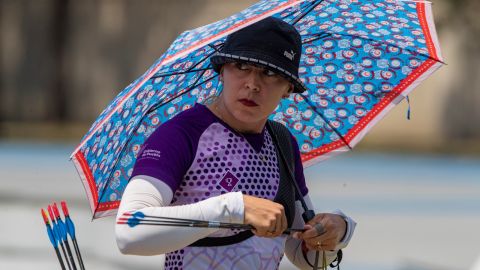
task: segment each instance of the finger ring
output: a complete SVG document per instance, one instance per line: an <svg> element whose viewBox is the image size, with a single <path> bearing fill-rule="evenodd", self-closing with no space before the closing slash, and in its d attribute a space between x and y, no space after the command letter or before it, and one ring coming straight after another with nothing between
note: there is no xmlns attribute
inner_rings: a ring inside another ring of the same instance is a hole
<svg viewBox="0 0 480 270"><path fill-rule="evenodd" d="M316 223L314 226L315 229L317 233L317 235L320 235L324 233L325 231L325 230L322 224L320 223Z"/></svg>

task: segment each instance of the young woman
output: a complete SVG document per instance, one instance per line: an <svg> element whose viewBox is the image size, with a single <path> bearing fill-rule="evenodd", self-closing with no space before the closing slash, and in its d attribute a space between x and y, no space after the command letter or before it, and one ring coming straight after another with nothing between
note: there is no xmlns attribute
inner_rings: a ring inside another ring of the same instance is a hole
<svg viewBox="0 0 480 270"><path fill-rule="evenodd" d="M162 226L135 226L116 225L117 244L123 254L149 255L166 254L165 269L277 269L284 253L300 269L311 269L316 250L325 250L328 262L334 260L338 250L346 246L353 233L355 222L340 212L318 214L306 224L302 219L303 210L297 198L293 208L274 201L281 183L278 157L271 135L266 128L267 119L283 98L287 98L293 92L302 92L306 89L298 77L298 69L301 52L301 39L295 28L279 19L267 18L232 34L228 37L222 49L210 59L215 71L219 73L223 86L221 94L208 105L197 104L192 108L179 114L159 127L144 144L138 158L130 181L124 193L117 217L121 217L124 213L141 210L145 215L250 224L254 229L250 232L230 229L190 228ZM294 147L295 179L308 206L312 209L305 181L297 143L290 134L291 143ZM294 228L305 228L305 232L288 235L282 234L289 225Z"/></svg>

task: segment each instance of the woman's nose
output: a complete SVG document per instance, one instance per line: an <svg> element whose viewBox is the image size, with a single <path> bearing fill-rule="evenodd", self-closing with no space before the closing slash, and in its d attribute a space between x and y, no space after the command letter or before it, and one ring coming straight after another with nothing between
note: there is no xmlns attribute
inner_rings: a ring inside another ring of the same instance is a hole
<svg viewBox="0 0 480 270"><path fill-rule="evenodd" d="M261 74L262 73L257 70L251 70L253 71L249 73L246 79L246 87L251 90L255 92L261 91L260 90Z"/></svg>

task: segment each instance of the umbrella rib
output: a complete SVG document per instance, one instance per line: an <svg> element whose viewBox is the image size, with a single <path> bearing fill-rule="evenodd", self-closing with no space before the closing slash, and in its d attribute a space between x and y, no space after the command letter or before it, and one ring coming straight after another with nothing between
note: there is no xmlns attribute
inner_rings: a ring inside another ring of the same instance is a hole
<svg viewBox="0 0 480 270"><path fill-rule="evenodd" d="M151 77L150 80L152 80L157 78L169 76L173 75L177 75L189 73L194 72L205 71L211 69L211 67L206 67L208 68L190 69L185 71L181 71L168 73L164 73L157 75Z"/></svg>
<svg viewBox="0 0 480 270"><path fill-rule="evenodd" d="M206 68L193 69L201 63L210 58L217 50L213 46L209 45L211 47L215 50L214 52L210 53L196 63L196 64L185 71L172 72L168 73L161 73L157 75L151 77L150 80L155 79L161 77L169 76L174 75L184 74L193 72L204 71L212 68L209 66Z"/></svg>
<svg viewBox="0 0 480 270"><path fill-rule="evenodd" d="M196 87L207 82L212 80L217 77L218 77L218 74L215 74L215 75L201 82L197 83L201 76L199 77L195 83L186 90L177 94L178 95L173 96L167 100L163 101L163 102L156 105L149 109L148 112L151 112L155 110L164 105L172 100L177 98L191 91Z"/></svg>
<svg viewBox="0 0 480 270"><path fill-rule="evenodd" d="M337 35L341 36L357 38L377 43L381 46L390 46L398 48L400 50L404 50L414 55L421 55L427 58L441 63L446 64L445 62L439 59L434 58L429 55L412 50L407 48L403 48L395 44L387 43L380 40L376 40L371 38L359 36L357 35L338 33L331 33L326 31L324 32L329 34L322 37L321 38L324 38L328 36ZM321 39L319 38L312 38L311 40L307 40L304 42L301 43L304 44L310 43L319 39Z"/></svg>
<svg viewBox="0 0 480 270"><path fill-rule="evenodd" d="M302 39L302 44L305 44L310 43L317 40L322 39L326 37L332 36L332 34L327 32L321 32L323 33L313 34L312 33L311 37L307 38L303 40Z"/></svg>
<svg viewBox="0 0 480 270"><path fill-rule="evenodd" d="M321 4L324 1L322 0L317 2L312 3L310 7L309 6L307 10L305 13L298 15L300 16L296 18L290 23L293 25L294 25L303 18L311 11L317 6Z"/></svg>
<svg viewBox="0 0 480 270"><path fill-rule="evenodd" d="M210 47L213 48L214 51L208 54L200 60L187 71L189 71L193 69L195 67L202 63L206 60L208 59L217 51L214 47L209 44Z"/></svg>
<svg viewBox="0 0 480 270"><path fill-rule="evenodd" d="M193 69L201 63L208 59L215 53L219 51L216 47L210 44L207 45L214 50L214 51L208 54L196 63L196 64L185 71L172 72L168 73L161 73L157 75L151 77L150 80L155 79L161 77L169 76L174 75L184 74L188 73L193 72L203 71L211 69L211 67L210 65L206 68ZM223 47L223 44L220 44L219 47Z"/></svg>
<svg viewBox="0 0 480 270"><path fill-rule="evenodd" d="M298 93L311 108L314 112L318 114L324 121L340 138L349 149L352 150L352 148L350 145L337 129L331 125L324 115L319 111L317 110L316 106L313 105L305 95Z"/></svg>
<svg viewBox="0 0 480 270"><path fill-rule="evenodd" d="M219 76L216 73L215 75L199 83L197 83L200 78L201 78L201 74L199 77L192 86L191 86L186 90L182 92L179 92L177 95L173 96L166 100L150 108L148 112L154 111L155 110L174 99L175 99L189 92L199 85L200 85L213 79Z"/></svg>
<svg viewBox="0 0 480 270"><path fill-rule="evenodd" d="M210 44L207 45L215 51L215 52L219 52L219 51L224 45L224 43L222 43L218 45L219 48L218 49L214 46Z"/></svg>

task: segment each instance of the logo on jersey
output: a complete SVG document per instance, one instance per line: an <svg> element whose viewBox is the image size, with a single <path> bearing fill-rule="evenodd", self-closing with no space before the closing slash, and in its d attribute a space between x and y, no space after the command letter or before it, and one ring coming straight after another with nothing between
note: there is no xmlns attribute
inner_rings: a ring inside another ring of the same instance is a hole
<svg viewBox="0 0 480 270"><path fill-rule="evenodd" d="M229 192L231 192L235 187L239 181L229 170L223 177L219 184L222 188Z"/></svg>

